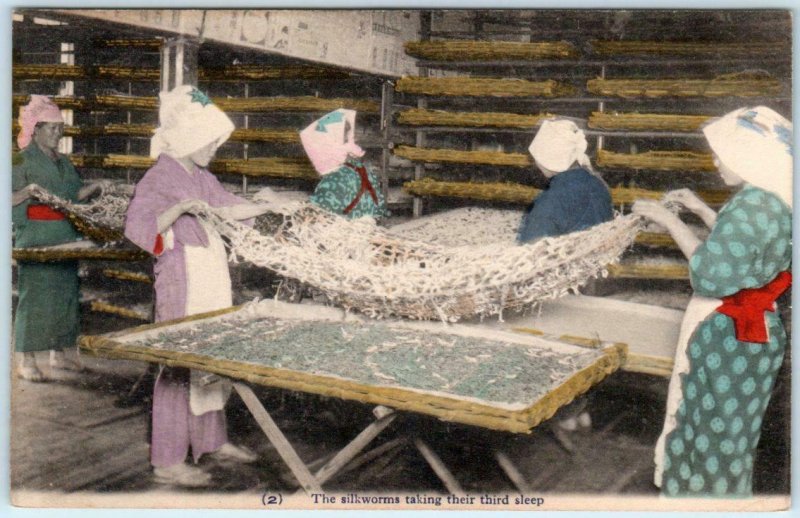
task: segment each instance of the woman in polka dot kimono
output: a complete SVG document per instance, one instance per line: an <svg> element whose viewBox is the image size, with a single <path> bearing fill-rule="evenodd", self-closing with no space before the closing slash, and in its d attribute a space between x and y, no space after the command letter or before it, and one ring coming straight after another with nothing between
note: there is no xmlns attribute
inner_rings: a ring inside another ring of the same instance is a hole
<svg viewBox="0 0 800 518"><path fill-rule="evenodd" d="M791 181L792 175L791 123L767 107L741 108L709 123L703 130L714 154L714 162L726 184L741 187L717 214L687 189L670 192L665 199L681 205L699 216L711 230L706 242L701 242L678 217L655 201L636 201L632 210L665 227L689 259L690 277L694 292L683 321L669 391L664 429L655 449L655 482L665 496L751 497L754 456L760 435L762 421L788 341L774 301L791 285Z"/></svg>

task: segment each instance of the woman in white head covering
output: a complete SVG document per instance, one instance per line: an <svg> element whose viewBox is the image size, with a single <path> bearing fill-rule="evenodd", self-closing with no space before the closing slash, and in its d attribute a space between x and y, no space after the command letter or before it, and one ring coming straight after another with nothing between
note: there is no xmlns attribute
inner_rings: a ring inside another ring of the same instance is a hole
<svg viewBox="0 0 800 518"><path fill-rule="evenodd" d="M587 142L584 134L573 121L562 119L548 119L543 122L529 148L536 165L549 180L548 186L534 200L523 218L517 237L519 243L531 242L549 236L557 236L585 229L611 219L613 214L610 194L606 185L594 172L586 152Z"/></svg>
<svg viewBox="0 0 800 518"><path fill-rule="evenodd" d="M666 198L697 214L712 230L704 243L674 214L655 201L636 201L632 210L665 227L689 260L691 283L695 293L688 306L681 329L669 391L665 424L655 450L656 463L655 482L666 496L748 496L752 494L753 461L763 418L787 344L787 336L774 302L791 284L792 124L768 107L741 108L709 123L702 129L714 154L714 160L725 183L740 188L717 214L688 189L670 192Z"/></svg>
<svg viewBox="0 0 800 518"><path fill-rule="evenodd" d="M20 148L19 161L12 169L12 213L15 235L14 246L19 248L49 246L76 241L82 237L62 213L31 199L30 190L34 184L61 198L75 202L85 199L102 187L103 181L84 184L68 157L58 152L58 146L64 131L64 121L58 106L45 96L32 94L30 102L21 108L19 117L20 131L16 140ZM18 265L18 280L19 296L14 326L15 349L21 357L17 369L19 377L31 381L43 381L46 377L36 364L35 352L50 350L50 367L56 369L81 370L80 361L66 356L65 349L74 351L79 328L79 292L78 265L76 261L49 263L20 261Z"/></svg>
<svg viewBox="0 0 800 518"><path fill-rule="evenodd" d="M387 215L385 201L377 176L362 160L365 151L354 142L356 112L348 109L339 109L325 115L311 124L300 132L301 141L310 160L321 178L310 199L311 202L334 213L350 218L369 216L377 219Z"/></svg>
<svg viewBox="0 0 800 518"><path fill-rule="evenodd" d="M526 243L550 236L557 236L582 230L612 219L613 212L610 194L607 186L594 171L586 153L587 143L585 135L574 122L566 119L549 119L543 121L529 148L536 165L549 181L547 186L534 200L523 218L517 237L518 243ZM591 426L591 419L587 409L588 397L582 397L560 410L554 421L558 427L552 429L558 435L565 431L570 432Z"/></svg>
<svg viewBox="0 0 800 518"><path fill-rule="evenodd" d="M234 128L233 123L205 94L187 84L160 95L159 125L151 142L151 155L159 159L138 184L127 212L125 234L132 242L155 255L155 321L162 321L232 306L231 285L225 248L219 234L191 214L198 210L213 210L223 217L246 220L266 211L266 206L252 204L226 191L207 167L221 144L228 139ZM190 446L195 460L207 452L243 461L255 460L253 453L228 443L223 408L230 388L220 382L203 387L188 370L163 368L154 388L151 451L151 461L157 481L194 487L207 484L211 477L201 469L184 464Z"/></svg>

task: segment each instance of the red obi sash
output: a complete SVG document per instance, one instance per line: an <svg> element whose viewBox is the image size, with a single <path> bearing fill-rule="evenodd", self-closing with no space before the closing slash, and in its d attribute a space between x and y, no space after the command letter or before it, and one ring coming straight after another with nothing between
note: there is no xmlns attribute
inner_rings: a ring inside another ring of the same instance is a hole
<svg viewBox="0 0 800 518"><path fill-rule="evenodd" d="M27 218L31 220L51 221L64 220L65 218L64 214L46 205L40 204L30 204L27 208Z"/></svg>
<svg viewBox="0 0 800 518"><path fill-rule="evenodd" d="M723 304L715 310L732 318L734 322L737 341L759 343L768 343L768 335L764 315L765 311L774 311L774 302L791 284L792 277L790 272L785 271L779 273L774 279L767 284L759 288L743 289L732 295L722 298Z"/></svg>
<svg viewBox="0 0 800 518"><path fill-rule="evenodd" d="M355 197L348 206L344 209L343 214L349 214L354 209L359 202L362 196L366 192L368 191L376 206L378 205L378 198L375 190L370 181L365 167L363 166L358 167L349 163L344 164L349 167L359 175L361 183L359 191Z"/></svg>

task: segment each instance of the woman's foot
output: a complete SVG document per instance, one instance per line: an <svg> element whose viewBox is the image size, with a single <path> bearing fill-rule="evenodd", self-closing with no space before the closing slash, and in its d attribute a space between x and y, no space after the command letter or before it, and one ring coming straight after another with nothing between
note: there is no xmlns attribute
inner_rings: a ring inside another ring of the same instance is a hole
<svg viewBox="0 0 800 518"><path fill-rule="evenodd" d="M42 382L46 380L46 378L40 369L34 364L32 365L22 365L18 366L17 373L19 378L29 381L36 382Z"/></svg>
<svg viewBox="0 0 800 518"><path fill-rule="evenodd" d="M18 363L17 372L19 378L34 382L41 382L47 379L37 365L34 353L28 352L22 354L22 356Z"/></svg>
<svg viewBox="0 0 800 518"><path fill-rule="evenodd" d="M578 427L578 419L575 417L568 417L570 418L561 419L557 421L558 426L563 430L567 431L572 432L576 431Z"/></svg>
<svg viewBox="0 0 800 518"><path fill-rule="evenodd" d="M50 366L52 369L65 370L79 372L83 371L84 369L83 365L78 360L67 357L64 351L50 350Z"/></svg>
<svg viewBox="0 0 800 518"><path fill-rule="evenodd" d="M591 428L592 422L590 414L585 411L577 416L577 423L581 428L586 429Z"/></svg>
<svg viewBox="0 0 800 518"><path fill-rule="evenodd" d="M203 487L209 485L212 478L210 474L197 467L188 465L184 463L181 463L166 467L154 467L153 472L156 483L188 487Z"/></svg>
<svg viewBox="0 0 800 518"><path fill-rule="evenodd" d="M217 450L211 454L212 458L219 460L230 460L238 462L249 463L255 462L258 458L258 455L250 449L244 446L237 446L229 442L224 444Z"/></svg>

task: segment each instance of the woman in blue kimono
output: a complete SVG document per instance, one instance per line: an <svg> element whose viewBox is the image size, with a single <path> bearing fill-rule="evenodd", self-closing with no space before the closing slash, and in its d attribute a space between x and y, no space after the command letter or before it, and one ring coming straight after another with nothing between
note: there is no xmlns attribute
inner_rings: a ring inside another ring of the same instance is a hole
<svg viewBox="0 0 800 518"><path fill-rule="evenodd" d="M774 302L791 284L792 124L768 107L741 108L707 125L703 130L714 154L714 161L726 185L741 187L717 214L687 189L671 192L667 199L679 203L700 217L711 228L707 240L702 243L678 217L654 201L636 201L632 210L665 227L689 260L690 278L694 293L683 320L669 392L664 429L655 450L655 482L665 496L747 497L751 495L754 458L763 419L787 345L787 335Z"/></svg>
<svg viewBox="0 0 800 518"><path fill-rule="evenodd" d="M594 171L585 152L588 145L585 135L574 122L566 119L548 119L543 122L529 148L537 166L549 181L547 186L534 200L522 220L517 237L518 243L529 243L548 236L558 236L582 230L613 219L612 201L607 185ZM591 417L587 409L589 395L585 396L562 408L554 420L558 427L553 429L560 440L565 441L560 436L561 429L572 433L580 428L587 429L591 427Z"/></svg>

